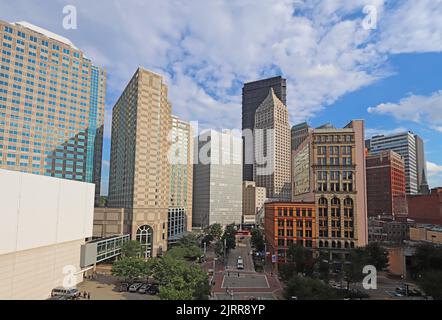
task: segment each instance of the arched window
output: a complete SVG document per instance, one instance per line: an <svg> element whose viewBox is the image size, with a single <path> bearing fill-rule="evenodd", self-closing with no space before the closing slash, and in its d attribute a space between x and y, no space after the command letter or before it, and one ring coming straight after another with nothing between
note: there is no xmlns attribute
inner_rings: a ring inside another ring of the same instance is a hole
<svg viewBox="0 0 442 320"><path fill-rule="evenodd" d="M349 248L349 244L346 240L345 244L345 248Z"/></svg>
<svg viewBox="0 0 442 320"><path fill-rule="evenodd" d="M323 241L319 241L319 247L322 248L324 246Z"/></svg>
<svg viewBox="0 0 442 320"><path fill-rule="evenodd" d="M146 258L152 257L153 241L153 228L147 225L143 225L138 228L136 235L136 240L140 243L142 251L144 254L144 258L148 259Z"/></svg>
<svg viewBox="0 0 442 320"><path fill-rule="evenodd" d="M344 216L347 218L352 218L353 216L354 208L354 204L353 199L349 198L346 198L344 201Z"/></svg>
<svg viewBox="0 0 442 320"><path fill-rule="evenodd" d="M341 242L339 240L337 243L337 248L341 248L342 246Z"/></svg>
<svg viewBox="0 0 442 320"><path fill-rule="evenodd" d="M322 197L321 197L318 202L319 216L322 217L327 217L328 215L328 202L326 198Z"/></svg>
<svg viewBox="0 0 442 320"><path fill-rule="evenodd" d="M336 242L334 241L332 241L332 247L335 248L336 248Z"/></svg>
<svg viewBox="0 0 442 320"><path fill-rule="evenodd" d="M334 217L340 217L341 213L340 204L340 200L336 197L332 199L331 204L331 216Z"/></svg>
<svg viewBox="0 0 442 320"><path fill-rule="evenodd" d="M355 247L354 242L351 242L350 245L351 248L354 248Z"/></svg>

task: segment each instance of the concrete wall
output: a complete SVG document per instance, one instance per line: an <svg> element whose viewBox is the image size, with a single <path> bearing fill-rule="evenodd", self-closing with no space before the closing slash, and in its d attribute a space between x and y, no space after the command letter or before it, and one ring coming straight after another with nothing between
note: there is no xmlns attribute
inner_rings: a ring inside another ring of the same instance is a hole
<svg viewBox="0 0 442 320"><path fill-rule="evenodd" d="M64 267L71 265L79 272L80 248L85 239L92 236L94 197L95 186L91 184L0 169L0 210L2 221L0 225L0 299L41 299L47 297L53 287L62 285Z"/></svg>

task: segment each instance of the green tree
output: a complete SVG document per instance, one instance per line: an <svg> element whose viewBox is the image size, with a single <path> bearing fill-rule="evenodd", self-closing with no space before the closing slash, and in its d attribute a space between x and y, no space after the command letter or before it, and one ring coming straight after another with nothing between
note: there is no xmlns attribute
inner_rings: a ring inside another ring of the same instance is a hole
<svg viewBox="0 0 442 320"><path fill-rule="evenodd" d="M204 254L203 253L202 249L195 245L190 245L186 246L180 245L178 245L173 247L166 252L166 256L169 256L175 259L184 260L195 260L202 256Z"/></svg>
<svg viewBox="0 0 442 320"><path fill-rule="evenodd" d="M289 300L295 298L298 300L331 300L336 299L339 297L336 291L328 285L320 280L295 275L288 281L285 288L284 293L285 298Z"/></svg>
<svg viewBox="0 0 442 320"><path fill-rule="evenodd" d="M142 249L140 243L136 241L132 240L129 241L124 243L121 248L121 253L122 257L126 258L130 258L137 257L141 256L141 253Z"/></svg>
<svg viewBox="0 0 442 320"><path fill-rule="evenodd" d="M264 251L265 247L264 237L263 236L262 231L256 228L251 230L251 242L255 249L260 252Z"/></svg>
<svg viewBox="0 0 442 320"><path fill-rule="evenodd" d="M177 260L170 256L166 256L163 258L156 261L154 269L154 279L160 283L159 292L160 298L166 300L188 300L207 299L210 292L207 275L199 266L190 264L182 260Z"/></svg>
<svg viewBox="0 0 442 320"><path fill-rule="evenodd" d="M424 273L418 283L420 287L425 293L428 296L430 296L437 300L442 300L442 271L438 270L431 270Z"/></svg>
<svg viewBox="0 0 442 320"><path fill-rule="evenodd" d="M113 275L120 278L127 282L132 282L139 279L148 278L152 272L150 263L140 258L130 257L132 258L125 258L118 260L113 263L111 271Z"/></svg>
<svg viewBox="0 0 442 320"><path fill-rule="evenodd" d="M107 207L108 201L108 197L106 196L100 196L99 205L99 207Z"/></svg>
<svg viewBox="0 0 442 320"><path fill-rule="evenodd" d="M327 282L328 282L330 273L330 267L328 254L324 252L320 252L315 262L315 265L319 274L319 277L323 280Z"/></svg>
<svg viewBox="0 0 442 320"><path fill-rule="evenodd" d="M369 243L364 249L367 256L367 260L368 264L375 266L378 271L382 271L388 268L388 254L387 250L378 243Z"/></svg>
<svg viewBox="0 0 442 320"><path fill-rule="evenodd" d="M219 241L221 238L223 234L223 230L221 224L213 224L205 228L204 232L206 241L210 242L215 241Z"/></svg>
<svg viewBox="0 0 442 320"><path fill-rule="evenodd" d="M231 224L226 227L225 231L221 240L224 242L225 241L227 251L229 251L236 248L236 229L234 224Z"/></svg>
<svg viewBox="0 0 442 320"><path fill-rule="evenodd" d="M215 243L215 245L214 249L215 253L218 257L222 257L224 254L224 246L222 242L223 241L219 241Z"/></svg>
<svg viewBox="0 0 442 320"><path fill-rule="evenodd" d="M362 280L364 276L363 271L364 266L369 264L368 259L367 251L362 248L355 248L350 252L350 256L349 261L345 263L343 270L344 270L345 279L347 282L347 289L350 290L350 284L358 282Z"/></svg>
<svg viewBox="0 0 442 320"><path fill-rule="evenodd" d="M310 275L313 273L314 267L314 261L312 251L307 249L303 246L291 244L289 247L286 254L289 263L294 264L295 271L299 273L304 273Z"/></svg>
<svg viewBox="0 0 442 320"><path fill-rule="evenodd" d="M178 240L178 245L187 246L200 246L199 236L197 234L193 233L188 233Z"/></svg>

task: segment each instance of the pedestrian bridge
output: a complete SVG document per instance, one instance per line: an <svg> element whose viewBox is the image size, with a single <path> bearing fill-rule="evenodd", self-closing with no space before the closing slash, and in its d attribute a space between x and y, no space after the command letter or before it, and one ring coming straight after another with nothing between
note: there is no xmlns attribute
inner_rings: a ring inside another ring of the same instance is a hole
<svg viewBox="0 0 442 320"><path fill-rule="evenodd" d="M122 245L130 240L130 235L129 234L125 235L118 235L110 237L95 240L88 242L81 247L80 265L82 269L87 267L96 265L96 264L121 255L121 249Z"/></svg>

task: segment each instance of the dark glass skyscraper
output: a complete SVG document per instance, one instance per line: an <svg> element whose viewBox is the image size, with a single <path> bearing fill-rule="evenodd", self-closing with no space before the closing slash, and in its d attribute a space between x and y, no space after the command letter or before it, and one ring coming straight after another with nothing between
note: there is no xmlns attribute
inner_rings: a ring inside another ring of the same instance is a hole
<svg viewBox="0 0 442 320"><path fill-rule="evenodd" d="M270 88L273 88L275 94L286 106L286 80L280 76L276 77L265 79L244 84L243 90L242 109L242 128L243 132L247 129L253 130L255 123L255 114L257 109L267 96L268 96ZM243 145L243 181L253 181L253 162L247 161L247 158L253 159L253 144L249 144L246 138Z"/></svg>

